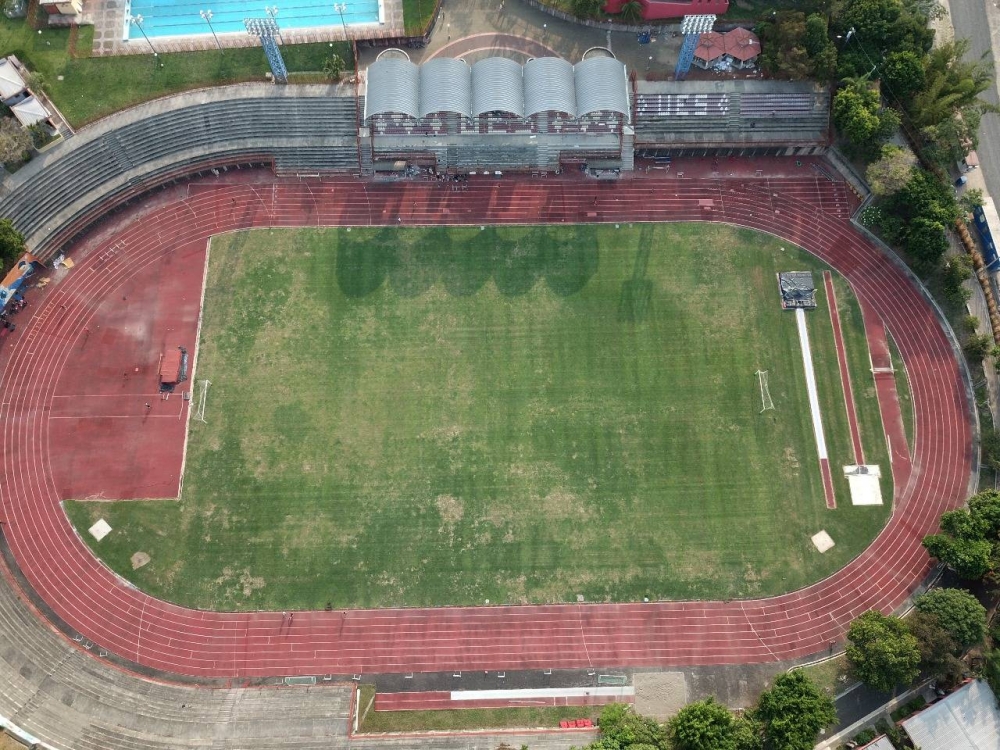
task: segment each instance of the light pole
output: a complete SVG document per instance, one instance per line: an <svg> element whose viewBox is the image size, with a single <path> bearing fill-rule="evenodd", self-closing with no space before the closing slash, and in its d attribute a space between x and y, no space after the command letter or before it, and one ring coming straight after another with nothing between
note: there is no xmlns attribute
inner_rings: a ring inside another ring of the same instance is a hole
<svg viewBox="0 0 1000 750"><path fill-rule="evenodd" d="M137 27L146 41L155 57L157 56L157 53L145 31L144 32L143 24L144 18L141 14L133 16L129 14L129 23Z"/></svg>
<svg viewBox="0 0 1000 750"><path fill-rule="evenodd" d="M338 3L333 4L334 9L339 13L346 40L348 39L348 32L344 15L347 9L347 3Z"/></svg>
<svg viewBox="0 0 1000 750"><path fill-rule="evenodd" d="M200 13L201 18L206 21L220 51L224 54L224 51L211 23L214 13L210 10L201 10Z"/></svg>
<svg viewBox="0 0 1000 750"><path fill-rule="evenodd" d="M277 17L279 10L277 6L265 6L265 11L270 18L274 21L274 26L280 43L283 44L283 39L277 21Z"/></svg>

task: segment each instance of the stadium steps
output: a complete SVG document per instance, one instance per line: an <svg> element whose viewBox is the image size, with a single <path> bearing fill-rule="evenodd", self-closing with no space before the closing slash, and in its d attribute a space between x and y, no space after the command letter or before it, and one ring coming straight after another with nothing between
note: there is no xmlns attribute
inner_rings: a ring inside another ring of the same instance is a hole
<svg viewBox="0 0 1000 750"><path fill-rule="evenodd" d="M64 142L45 155L44 164L26 166L24 174L40 169L28 179L14 179L11 191L0 201L0 215L13 219L18 229L35 241L47 222L64 209L86 199L91 206L108 199L108 195L148 184L152 173L169 170L162 164L186 152L197 151L201 160L229 155L238 161L241 154L279 153L297 171L358 171L357 148L325 149L330 138L356 138L356 107L353 95L297 96L272 96L267 88L261 87L262 94L172 107L160 106L145 117L132 116L132 110L113 116L107 123L120 120L111 131L103 121L80 130L72 141ZM85 209L61 221L70 222ZM183 95L173 99L183 103ZM292 142L296 147L281 147Z"/></svg>

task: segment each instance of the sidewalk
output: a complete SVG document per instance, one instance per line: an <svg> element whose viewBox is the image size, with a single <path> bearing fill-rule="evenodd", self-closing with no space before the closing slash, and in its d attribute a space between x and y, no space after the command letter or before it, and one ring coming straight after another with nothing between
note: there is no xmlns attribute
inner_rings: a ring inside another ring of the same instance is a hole
<svg viewBox="0 0 1000 750"><path fill-rule="evenodd" d="M979 320L979 333L991 333L992 327L983 290L974 276L963 284L969 290L971 295L967 306L968 312ZM982 364L987 388L988 402L993 424L1000 425L1000 381L998 377L996 365L992 358L987 358ZM932 21L931 25L935 30L935 47L955 39L955 30L952 24L950 4L949 0L939 0L946 13L942 18ZM964 174L967 180L966 185L956 189L956 195L960 198L967 190L976 189L983 191L984 197L990 197L982 168ZM966 253L964 247L953 231L947 233L949 244L948 256ZM972 234L977 237L977 233L972 229Z"/></svg>

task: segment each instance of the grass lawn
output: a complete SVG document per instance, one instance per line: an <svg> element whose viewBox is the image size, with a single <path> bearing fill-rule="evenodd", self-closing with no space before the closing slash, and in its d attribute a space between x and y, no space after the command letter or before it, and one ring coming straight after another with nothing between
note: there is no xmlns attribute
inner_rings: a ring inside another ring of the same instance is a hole
<svg viewBox="0 0 1000 750"><path fill-rule="evenodd" d="M805 667L800 670L805 674L827 695L832 698L839 694L857 681L850 677L847 657L842 655L817 664Z"/></svg>
<svg viewBox="0 0 1000 750"><path fill-rule="evenodd" d="M538 728L557 728L560 720L587 718L596 721L603 707L571 706L527 708L400 711L385 711L365 710L371 705L375 695L375 687L371 685L361 685L359 693L358 710L362 712L358 728L359 733L377 733L439 731L457 731L483 729Z"/></svg>
<svg viewBox="0 0 1000 750"><path fill-rule="evenodd" d="M156 596L198 607L248 609L573 601L581 593L588 601L761 596L799 588L839 569L867 546L886 521L890 507L852 507L839 466L853 461L826 300L808 319L839 508L825 509L795 322L779 305L775 271L824 267L813 258L766 235L718 225L663 224L632 226L591 226L262 230L213 239L197 378L212 380L206 424L192 422L182 500L133 503L66 503L71 519L82 529L102 515L116 531L92 547L113 569ZM841 310L868 459L885 467L884 496L892 491L859 311L846 285L840 282ZM761 414L756 369L767 369L775 410ZM822 556L808 537L825 528L837 545ZM140 550L153 561L134 572L128 559Z"/></svg>
<svg viewBox="0 0 1000 750"><path fill-rule="evenodd" d="M403 0L403 13L405 33L414 36L425 33L435 12L437 4L436 0Z"/></svg>
<svg viewBox="0 0 1000 750"><path fill-rule="evenodd" d="M100 117L149 99L188 89L249 80L263 80L269 69L262 48L227 49L223 55L217 50L159 55L158 62L151 56L103 57L70 56L70 29L44 29L41 34L32 29L23 18L12 20L0 15L0 49L5 54L14 54L31 70L42 74L47 84L46 88L56 105L75 128ZM323 62L334 50L346 61L348 71L353 70L353 57L348 44L315 44L282 46L282 53L289 72L322 72ZM77 44L77 55L88 55L93 27L81 27Z"/></svg>

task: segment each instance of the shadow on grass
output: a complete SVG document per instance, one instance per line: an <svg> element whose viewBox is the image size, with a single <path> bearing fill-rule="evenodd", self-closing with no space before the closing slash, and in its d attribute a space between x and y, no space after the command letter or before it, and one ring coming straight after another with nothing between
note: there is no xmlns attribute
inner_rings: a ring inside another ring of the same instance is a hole
<svg viewBox="0 0 1000 750"><path fill-rule="evenodd" d="M494 228L487 228L476 235L475 240L467 243L456 243L450 233L434 231L422 233L415 242L402 245L395 229L387 228L377 232L374 237L342 234L337 251L336 275L340 291L349 298L362 298L380 289L386 282L393 292L403 297L417 297L440 281L449 294L458 297L476 294L491 277L500 293L506 296L519 296L528 292L542 278L553 293L566 297L580 292L598 270L599 254L596 236L579 229L553 236L545 228L535 228L523 236L509 240L500 238Z"/></svg>

